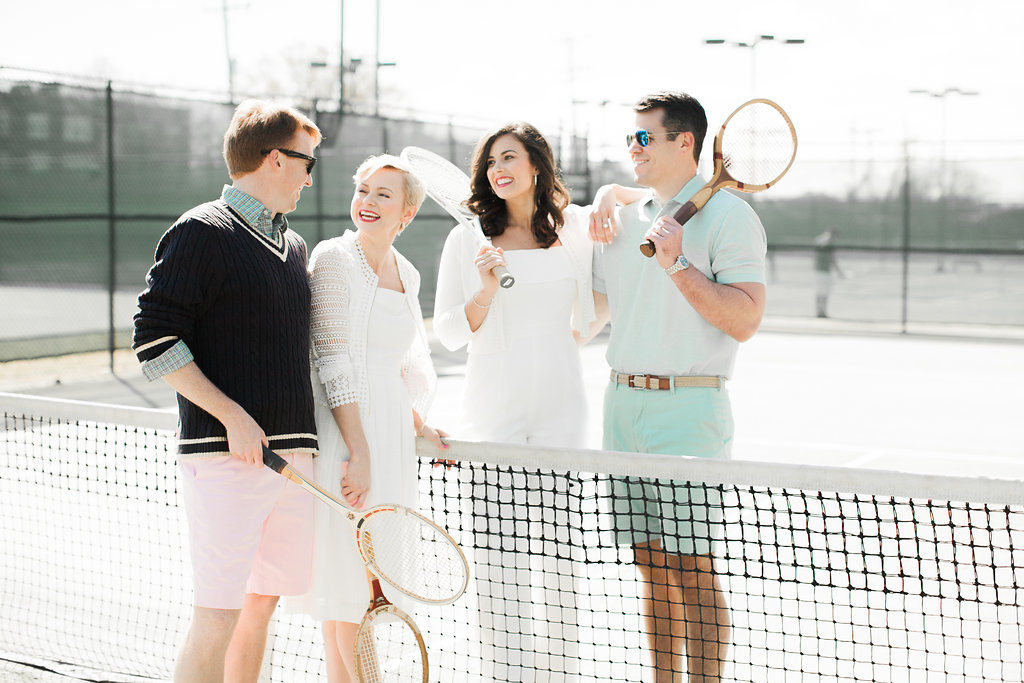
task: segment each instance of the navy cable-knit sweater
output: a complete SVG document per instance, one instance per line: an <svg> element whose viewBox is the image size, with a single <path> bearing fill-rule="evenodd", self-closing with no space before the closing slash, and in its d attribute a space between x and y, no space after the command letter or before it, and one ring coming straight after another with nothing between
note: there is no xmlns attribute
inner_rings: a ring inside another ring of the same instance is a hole
<svg viewBox="0 0 1024 683"><path fill-rule="evenodd" d="M272 450L316 453L317 446L309 368L309 323L310 303L306 246L300 235L285 229L280 246L247 225L222 199L190 209L163 235L156 250L155 261L147 277L148 288L139 296L139 311L135 316L134 348L140 361L157 358L180 340L185 341L199 369L217 387L246 410L267 434ZM228 455L225 428L218 420L179 394L179 452L181 456Z"/></svg>

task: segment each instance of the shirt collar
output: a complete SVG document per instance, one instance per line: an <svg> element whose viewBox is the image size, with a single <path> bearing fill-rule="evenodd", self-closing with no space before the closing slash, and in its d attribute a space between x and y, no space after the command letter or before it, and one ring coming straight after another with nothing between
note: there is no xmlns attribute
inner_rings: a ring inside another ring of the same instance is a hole
<svg viewBox="0 0 1024 683"><path fill-rule="evenodd" d="M678 207L689 201L698 190L706 184L702 176L697 174L681 188L679 192L664 205L660 204L653 189L650 189L646 198L642 200L642 211L649 221L661 216L674 214Z"/></svg>
<svg viewBox="0 0 1024 683"><path fill-rule="evenodd" d="M706 184L705 180L699 173L691 178L670 201L681 205L687 202L702 187ZM643 200L645 208L652 203L662 208L653 189L651 189L646 198Z"/></svg>
<svg viewBox="0 0 1024 683"><path fill-rule="evenodd" d="M287 220L284 214L279 213L274 215L259 201L234 186L224 185L221 198L233 209L238 212L251 227L275 242L281 233L287 230Z"/></svg>
<svg viewBox="0 0 1024 683"><path fill-rule="evenodd" d="M698 190L706 184L706 180L699 174L697 174L688 181L672 200L680 205L684 204L688 201L696 194Z"/></svg>

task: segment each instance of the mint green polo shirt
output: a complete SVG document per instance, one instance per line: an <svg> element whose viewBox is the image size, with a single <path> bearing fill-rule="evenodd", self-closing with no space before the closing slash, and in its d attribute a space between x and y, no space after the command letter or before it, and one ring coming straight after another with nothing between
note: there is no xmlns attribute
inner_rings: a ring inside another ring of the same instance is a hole
<svg viewBox="0 0 1024 683"><path fill-rule="evenodd" d="M652 191L647 198L620 208L620 233L611 245L595 245L593 283L594 289L607 295L611 314L611 332L606 358L612 370L632 374L675 375L711 375L731 378L739 342L705 321L692 307L654 258L647 259L639 250L643 237L657 217L673 214L707 182L697 174L663 207L659 205ZM766 235L761 222L749 204L728 191L718 191L684 227L682 251L691 264L711 280L723 284L765 281Z"/></svg>

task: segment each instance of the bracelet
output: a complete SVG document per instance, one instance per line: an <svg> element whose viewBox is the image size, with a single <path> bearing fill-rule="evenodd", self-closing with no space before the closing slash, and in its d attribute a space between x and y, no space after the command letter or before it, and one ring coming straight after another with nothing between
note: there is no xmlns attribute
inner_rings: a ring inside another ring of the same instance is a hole
<svg viewBox="0 0 1024 683"><path fill-rule="evenodd" d="M472 303L479 308L483 309L487 309L491 306L491 302L486 305L482 305L478 303L476 299L474 294L471 298Z"/></svg>

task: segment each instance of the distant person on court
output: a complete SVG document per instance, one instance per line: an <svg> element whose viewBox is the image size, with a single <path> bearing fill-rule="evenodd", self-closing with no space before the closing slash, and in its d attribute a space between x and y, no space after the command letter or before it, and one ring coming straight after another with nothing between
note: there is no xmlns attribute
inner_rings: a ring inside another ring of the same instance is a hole
<svg viewBox="0 0 1024 683"><path fill-rule="evenodd" d="M179 410L179 464L189 530L195 590L193 619L175 667L176 682L256 681L261 667L268 625L280 596L307 591L312 563L313 497L262 464L262 446L273 448L295 469L310 476L317 445L309 370L309 292L306 244L288 225L285 215L296 208L302 189L312 185L311 174L321 133L313 122L295 109L250 99L238 105L224 138L224 154L232 184L224 187L220 198L193 208L180 217L160 239L135 318L134 348L147 378L161 377L176 390Z"/></svg>
<svg viewBox="0 0 1024 683"><path fill-rule="evenodd" d="M316 424L321 450L313 469L317 485L358 509L386 503L417 507L419 491L415 436L423 436L442 449L444 433L423 423L436 383L419 301L420 276L412 264L393 247L394 239L408 228L425 198L425 189L400 158L385 154L368 158L354 173L355 189L349 213L356 229L316 245L309 262L311 298L310 337ZM307 594L285 603L288 610L306 612L323 624L328 680L334 683L356 681L354 654L356 630L372 598L367 575L349 521L318 506L316 514L312 589ZM399 604L402 597L381 582L390 601Z"/></svg>
<svg viewBox="0 0 1024 683"><path fill-rule="evenodd" d="M705 111L696 99L681 92L660 92L642 98L634 107L637 130L627 137L635 180L651 190L645 198L620 209L621 234L595 249L594 286L598 303L606 298L612 325L607 355L612 374L605 393L603 446L606 450L729 459L734 426L725 382L731 377L739 343L750 338L758 328L764 311L766 236L758 218L748 204L729 192L718 192L683 228L672 216L706 182L696 170L707 127ZM685 670L691 682L718 681L729 642L730 615L714 564L715 542L721 535L721 500L718 488L637 478L617 478L612 483L613 519L619 542L631 545L644 585L642 618L658 682L677 681ZM646 259L637 247L648 239L656 245L655 258ZM595 239L607 242L607 230L599 224Z"/></svg>
<svg viewBox="0 0 1024 683"><path fill-rule="evenodd" d="M561 183L550 144L534 126L520 122L503 126L480 139L472 160L470 207L494 246L483 246L473 230L458 225L450 232L441 254L432 327L444 346L452 350L469 345L459 436L474 440L576 448L585 446L586 403L578 341L590 336L595 314L591 278L593 244L587 235L591 220L611 219L617 193L603 190L593 219L590 209L571 204L569 192ZM480 635L484 662L493 663L494 671L484 672L496 680L533 680L537 670L550 671L554 681L578 672L578 660L573 575L556 572L556 560L582 551L581 539L569 539L567 519L572 503L566 478L554 478L556 489L542 491L544 506L561 508L564 515L547 524L529 520L525 504L528 490L540 490L540 482L527 479L513 491L511 473L482 472L473 498L495 506L488 531L479 539L476 575L480 604ZM534 632L533 572L543 572L536 598L543 605L546 639ZM501 289L493 268L505 264L516 279L511 289ZM643 190L614 188L623 202L640 197ZM513 534L530 543L530 550L512 549ZM499 490L513 502L498 505ZM520 586L521 595L508 595L509 586Z"/></svg>
<svg viewBox="0 0 1024 683"><path fill-rule="evenodd" d="M845 277L835 257L835 241L839 231L835 228L829 228L817 236L813 242L814 247L816 299L816 315L820 318L828 317L827 313L828 301L833 286L834 274L840 277Z"/></svg>

